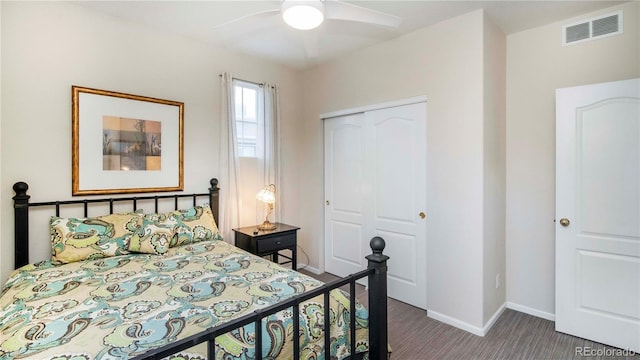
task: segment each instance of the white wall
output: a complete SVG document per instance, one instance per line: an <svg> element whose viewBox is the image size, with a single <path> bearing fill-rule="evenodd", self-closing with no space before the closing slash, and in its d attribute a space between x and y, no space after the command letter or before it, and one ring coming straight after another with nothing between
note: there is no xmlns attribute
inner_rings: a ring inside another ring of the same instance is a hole
<svg viewBox="0 0 640 360"><path fill-rule="evenodd" d="M506 297L505 274L506 270L505 259L505 190L506 180L505 176L506 168L505 152L506 136L506 36L492 21L484 21L484 131L483 135L484 149L484 204L483 253L483 323L486 330L497 318L504 308Z"/></svg>
<svg viewBox="0 0 640 360"><path fill-rule="evenodd" d="M323 264L323 234L322 223L324 202L323 195L323 129L319 114L416 96L426 95L428 103L427 156L427 227L428 305L429 313L472 331L481 331L483 326L483 245L484 157L483 120L484 60L483 56L484 12L476 11L437 24L304 72L303 77L303 129L300 140L307 145L300 149L301 182L300 209L305 215L299 224L304 231L301 241L309 248L313 266L322 268ZM403 259L390 259L389 267Z"/></svg>
<svg viewBox="0 0 640 360"><path fill-rule="evenodd" d="M510 307L550 319L554 318L555 276L555 93L557 88L640 77L640 37L639 22L640 4L636 1L564 21L510 35L507 39L507 206L506 226L507 246L507 298ZM564 47L561 44L561 26L599 14L605 14L619 9L624 11L624 34Z"/></svg>
<svg viewBox="0 0 640 360"><path fill-rule="evenodd" d="M225 71L244 79L279 84L281 96L288 100L281 103L283 154L282 159L284 187L289 187L288 198L283 203L283 221L294 211L297 171L293 148L298 146L296 138L300 99L299 74L296 70L255 58L237 54L188 39L106 16L67 2L2 2L2 106L0 170L1 188L0 256L2 260L0 278L5 279L13 265L13 214L11 203L13 182L28 181L33 202L71 198L71 84L184 102L184 160L185 192L206 192L209 179L218 175L218 137L220 107L219 74ZM48 237L38 246L31 246L44 258L50 253Z"/></svg>

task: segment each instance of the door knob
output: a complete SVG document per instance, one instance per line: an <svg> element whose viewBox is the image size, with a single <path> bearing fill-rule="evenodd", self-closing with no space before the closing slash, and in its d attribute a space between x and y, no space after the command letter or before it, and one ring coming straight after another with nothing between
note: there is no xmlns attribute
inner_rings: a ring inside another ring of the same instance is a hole
<svg viewBox="0 0 640 360"><path fill-rule="evenodd" d="M330 205L330 201L328 200L326 200L326 205Z"/></svg>
<svg viewBox="0 0 640 360"><path fill-rule="evenodd" d="M562 218L561 220L560 218L560 224L565 227L569 226L570 222L570 220L566 218Z"/></svg>
<svg viewBox="0 0 640 360"><path fill-rule="evenodd" d="M420 212L419 215L421 219L424 219L426 215L425 214L424 212Z"/></svg>

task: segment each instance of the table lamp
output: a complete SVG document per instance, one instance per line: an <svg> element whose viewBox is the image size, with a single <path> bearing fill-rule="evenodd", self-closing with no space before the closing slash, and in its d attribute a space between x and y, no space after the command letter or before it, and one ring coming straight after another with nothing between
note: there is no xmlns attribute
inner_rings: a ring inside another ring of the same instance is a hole
<svg viewBox="0 0 640 360"><path fill-rule="evenodd" d="M256 198L260 201L266 203L268 207L268 211L264 222L258 226L258 230L272 230L276 229L276 225L270 222L269 219L270 214L273 212L274 206L276 199L276 188L274 184L269 184L264 188L257 193Z"/></svg>

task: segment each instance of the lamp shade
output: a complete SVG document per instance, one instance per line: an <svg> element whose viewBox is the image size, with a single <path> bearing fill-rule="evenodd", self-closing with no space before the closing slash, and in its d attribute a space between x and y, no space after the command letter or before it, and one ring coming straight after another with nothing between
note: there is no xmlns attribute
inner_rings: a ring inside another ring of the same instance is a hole
<svg viewBox="0 0 640 360"><path fill-rule="evenodd" d="M309 30L317 27L324 21L324 5L321 0L309 1L284 0L281 7L281 11L283 19L288 25L296 29L303 30Z"/></svg>
<svg viewBox="0 0 640 360"><path fill-rule="evenodd" d="M258 226L258 229L267 231L276 229L277 225L270 222L269 220L269 216L273 211L276 200L276 188L274 184L268 185L257 193L256 197L258 200L267 204L268 210L267 214L263 223Z"/></svg>
<svg viewBox="0 0 640 360"><path fill-rule="evenodd" d="M275 186L274 184L270 184L261 190L257 193L256 197L258 200L267 204L274 204L276 199L275 190L276 192Z"/></svg>

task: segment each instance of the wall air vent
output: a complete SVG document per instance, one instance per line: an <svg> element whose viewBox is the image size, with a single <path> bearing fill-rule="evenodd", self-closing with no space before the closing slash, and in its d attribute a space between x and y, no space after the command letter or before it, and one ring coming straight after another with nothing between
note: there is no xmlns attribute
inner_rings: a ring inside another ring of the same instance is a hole
<svg viewBox="0 0 640 360"><path fill-rule="evenodd" d="M618 12L608 14L594 18L563 26L563 46L596 39L623 33L622 11L616 11Z"/></svg>

